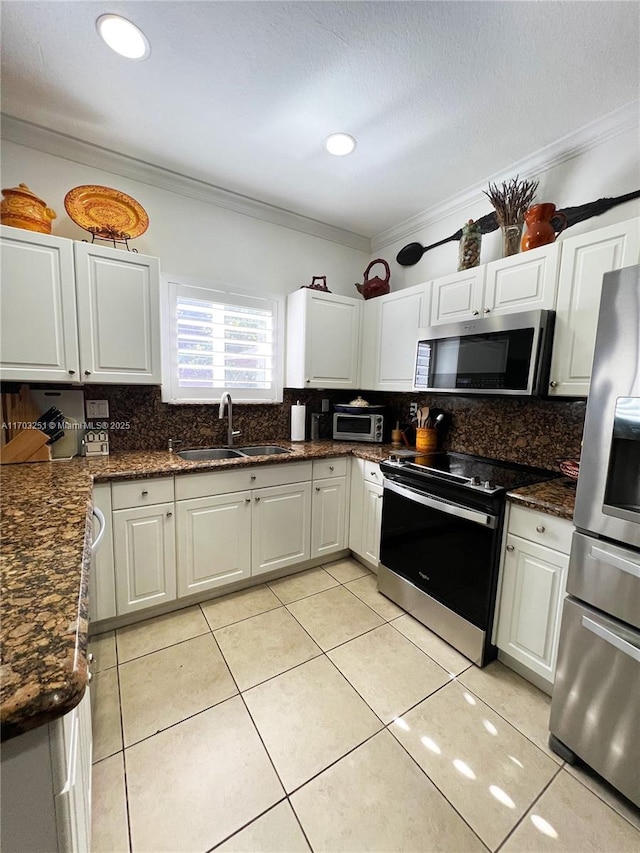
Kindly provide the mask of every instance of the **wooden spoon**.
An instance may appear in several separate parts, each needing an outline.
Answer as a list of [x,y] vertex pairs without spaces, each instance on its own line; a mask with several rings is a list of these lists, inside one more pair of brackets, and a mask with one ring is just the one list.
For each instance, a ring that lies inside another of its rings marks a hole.
[[430,411],[430,407],[426,406],[421,409],[421,425],[426,428],[429,417]]

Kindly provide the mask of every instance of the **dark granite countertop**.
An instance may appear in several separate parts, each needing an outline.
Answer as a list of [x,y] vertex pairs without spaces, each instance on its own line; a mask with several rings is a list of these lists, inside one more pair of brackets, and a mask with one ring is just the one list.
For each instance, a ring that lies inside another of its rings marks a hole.
[[285,440],[272,442],[293,452],[288,454],[210,461],[187,461],[165,451],[119,453],[106,457],[3,466],[0,536],[1,593],[0,606],[2,657],[0,685],[0,721],[3,741],[71,711],[82,698],[87,684],[88,590],[91,538],[92,482],[159,476],[260,465],[353,455],[378,463],[390,455],[391,446],[327,441],[296,443]]
[[576,481],[566,478],[559,478],[545,482],[519,488],[507,493],[508,499],[516,504],[572,521],[574,512],[576,492]]

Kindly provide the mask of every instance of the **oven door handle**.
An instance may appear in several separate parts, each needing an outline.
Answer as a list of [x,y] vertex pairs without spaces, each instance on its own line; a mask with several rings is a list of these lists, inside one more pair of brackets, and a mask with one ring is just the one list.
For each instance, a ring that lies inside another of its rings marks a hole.
[[493,529],[497,528],[498,517],[467,508],[441,499],[428,496],[421,492],[406,486],[400,485],[395,482],[385,478],[384,483],[384,488],[414,502],[428,507]]

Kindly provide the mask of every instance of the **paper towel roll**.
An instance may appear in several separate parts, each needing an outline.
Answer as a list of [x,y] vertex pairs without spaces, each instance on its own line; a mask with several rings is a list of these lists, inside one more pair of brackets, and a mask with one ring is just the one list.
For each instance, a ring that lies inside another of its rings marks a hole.
[[305,441],[305,436],[306,406],[299,403],[291,406],[291,441]]

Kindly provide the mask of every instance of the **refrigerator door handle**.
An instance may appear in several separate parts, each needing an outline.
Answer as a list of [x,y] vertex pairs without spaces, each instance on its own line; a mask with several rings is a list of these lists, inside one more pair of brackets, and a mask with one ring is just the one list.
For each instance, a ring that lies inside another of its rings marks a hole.
[[583,614],[582,619],[582,626],[609,644],[636,661],[640,664],[640,649],[625,640],[612,631]]
[[613,554],[598,547],[592,546],[590,555],[592,558],[639,578],[640,578],[640,566],[634,562]]

